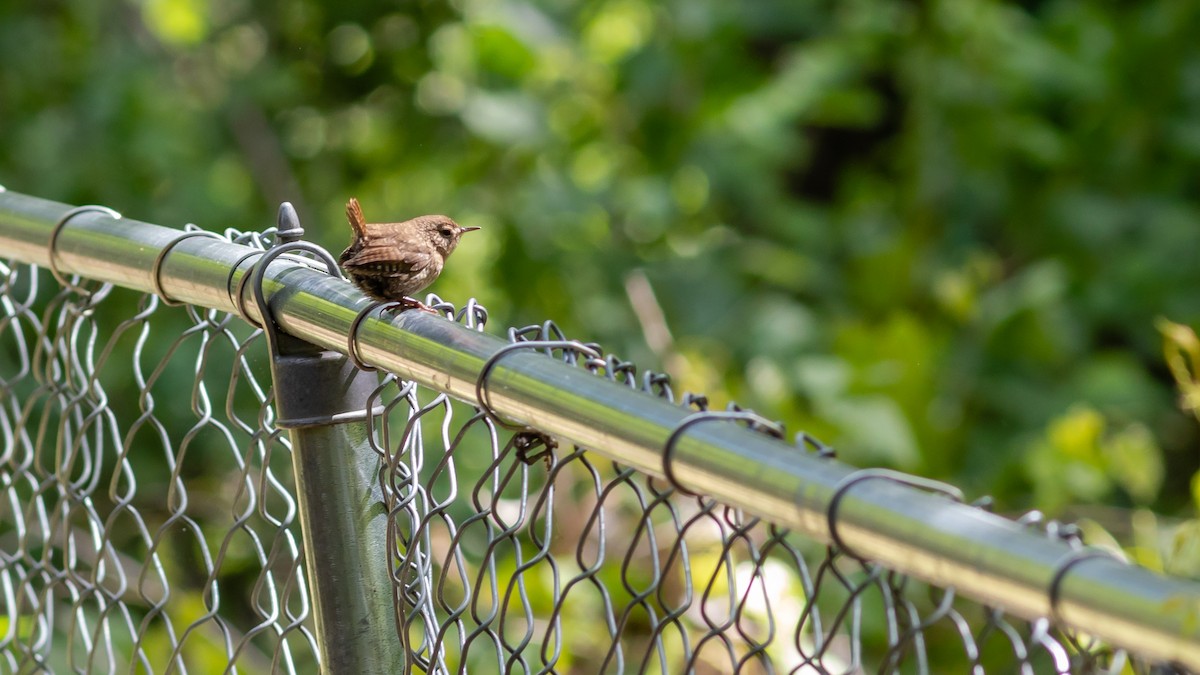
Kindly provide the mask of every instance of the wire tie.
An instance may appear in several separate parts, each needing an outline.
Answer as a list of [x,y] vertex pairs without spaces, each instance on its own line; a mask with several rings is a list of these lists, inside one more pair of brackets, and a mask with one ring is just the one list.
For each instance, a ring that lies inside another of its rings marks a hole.
[[673,488],[682,494],[693,495],[698,494],[686,488],[677,480],[673,468],[673,460],[678,440],[689,427],[709,420],[739,420],[749,422],[752,427],[757,426],[762,428],[770,435],[782,440],[784,433],[782,425],[771,421],[754,412],[741,410],[719,411],[710,411],[704,410],[689,415],[678,424],[667,438],[663,448],[662,465],[663,475]]
[[50,234],[48,243],[49,255],[47,267],[58,284],[67,289],[85,296],[92,295],[110,288],[112,284],[106,283],[94,291],[90,291],[69,281],[58,268],[58,240],[61,233],[67,223],[76,216],[89,212],[100,212],[116,220],[122,219],[121,214],[108,207],[97,205],[83,205],[74,207],[66,211],[54,225]]
[[171,250],[179,243],[190,238],[205,237],[225,241],[223,237],[216,233],[203,230],[186,231],[168,242],[159,252],[152,266],[151,275],[152,292],[160,297],[163,304],[167,306],[178,306],[186,304],[169,298],[162,284],[161,269],[164,262]]
[[358,333],[367,316],[373,311],[380,308],[387,308],[395,306],[402,306],[404,302],[394,301],[373,302],[358,312],[351,324],[347,337],[347,355],[354,367],[367,372],[375,372],[379,369],[367,364],[362,360],[358,349]]
[[1056,565],[1055,570],[1048,588],[1048,594],[1050,618],[1058,624],[1063,625],[1058,606],[1061,600],[1061,589],[1063,582],[1069,571],[1080,563],[1090,560],[1103,558],[1127,564],[1129,564],[1110,550],[1095,547],[1085,547],[1068,552]]
[[511,343],[503,346],[493,353],[482,366],[476,382],[475,393],[480,410],[495,423],[510,430],[519,431],[528,431],[533,428],[503,420],[495,411],[491,404],[487,384],[488,378],[498,362],[505,356],[515,351],[525,349],[564,349],[593,358],[600,358],[599,352],[593,348],[574,340],[532,340]]
[[292,241],[274,247],[264,253],[255,264],[253,270],[241,279],[238,289],[238,308],[244,319],[253,324],[245,312],[243,287],[247,279],[253,277],[253,295],[260,314],[264,319],[261,327],[265,330],[273,357],[278,354],[278,338],[277,325],[272,317],[263,288],[266,270],[274,259],[289,251],[302,250],[313,254],[326,264],[328,273],[332,276],[341,278],[340,270],[330,254],[321,247],[306,241]]
[[949,484],[884,468],[868,468],[855,471],[843,478],[836,486],[827,508],[827,524],[831,542],[844,553],[859,560],[865,560],[850,550],[839,535],[837,528],[837,512],[843,498],[851,488],[862,482],[874,479],[883,479],[902,485],[942,494],[960,503],[964,501],[964,494],[956,487]]
[[233,280],[242,263],[256,256],[263,256],[267,252],[263,250],[253,250],[246,253],[233,263],[228,274],[226,286],[229,299],[242,319],[253,326],[257,326],[257,323],[251,320],[246,310],[243,298],[246,283],[255,270],[253,264],[238,281],[236,291],[233,287]]

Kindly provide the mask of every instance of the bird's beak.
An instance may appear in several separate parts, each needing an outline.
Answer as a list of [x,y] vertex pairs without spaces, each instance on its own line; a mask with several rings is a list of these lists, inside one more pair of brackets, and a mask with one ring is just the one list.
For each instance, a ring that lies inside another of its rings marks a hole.
[[462,232],[464,233],[481,229],[481,227],[477,226],[473,226],[469,227],[464,227],[462,228]]

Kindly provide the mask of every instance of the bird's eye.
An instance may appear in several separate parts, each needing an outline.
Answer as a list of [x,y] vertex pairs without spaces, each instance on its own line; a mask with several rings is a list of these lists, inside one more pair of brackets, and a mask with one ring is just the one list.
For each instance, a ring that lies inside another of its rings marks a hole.
[[446,239],[450,239],[453,233],[451,229],[445,227],[440,230],[440,235]]

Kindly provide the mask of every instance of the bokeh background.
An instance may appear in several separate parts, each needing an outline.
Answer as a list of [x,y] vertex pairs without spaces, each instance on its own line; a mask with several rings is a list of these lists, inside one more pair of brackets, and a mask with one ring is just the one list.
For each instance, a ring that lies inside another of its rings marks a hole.
[[279,200],[294,201],[312,238],[336,252],[349,241],[342,205],[356,195],[371,220],[398,220],[433,211],[484,229],[463,242],[434,291],[459,304],[474,295],[490,309],[496,326],[556,320],[566,331],[675,377],[679,390],[705,391],[718,407],[733,399],[833,444],[850,464],[889,466],[953,482],[973,497],[991,493],[1006,514],[1032,508],[1102,526],[1149,566],[1197,575],[1194,477],[1200,464],[1192,377],[1200,348],[1189,328],[1200,316],[1200,4],[1190,0],[1115,2],[1079,0],[776,1],[680,0],[478,0],[403,2],[250,2],[246,0],[61,1],[0,4],[0,182],[14,190],[69,203],[100,203],[150,223],[258,229],[271,225]]

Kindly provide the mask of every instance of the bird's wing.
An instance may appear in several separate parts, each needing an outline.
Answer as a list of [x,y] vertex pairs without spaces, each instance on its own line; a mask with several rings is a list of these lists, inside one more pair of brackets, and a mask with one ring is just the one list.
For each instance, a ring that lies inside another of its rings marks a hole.
[[415,270],[423,269],[430,264],[431,253],[410,251],[399,253],[395,245],[385,240],[375,244],[369,243],[342,263],[344,267],[353,268],[355,272],[377,276],[398,276],[411,274]]
[[353,229],[357,237],[366,237],[366,222],[360,205],[357,199],[352,197],[349,200],[346,207],[346,213],[349,223]]

